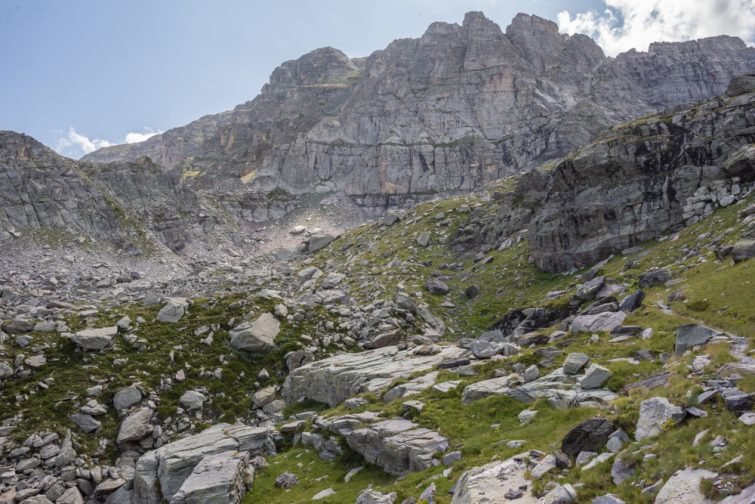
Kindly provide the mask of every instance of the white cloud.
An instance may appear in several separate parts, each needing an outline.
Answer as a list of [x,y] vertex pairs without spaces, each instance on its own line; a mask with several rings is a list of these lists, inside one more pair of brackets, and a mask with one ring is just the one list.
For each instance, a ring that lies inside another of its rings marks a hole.
[[571,33],[580,33],[590,36],[603,48],[607,55],[613,56],[633,48],[646,52],[650,43],[656,41],[682,41],[724,34],[738,36],[750,44],[755,40],[755,0],[604,0],[607,8],[601,13],[591,11],[578,13],[573,16],[567,11],[560,12],[557,17],[560,32]]
[[158,130],[154,130],[150,128],[145,128],[143,132],[130,132],[126,134],[125,139],[125,143],[129,143],[127,144],[142,142],[146,140],[155,135],[162,133],[162,131]]
[[[114,145],[116,144],[106,139],[92,139],[78,132],[72,127],[70,127],[66,136],[60,138],[56,146],[55,150],[59,153],[68,157],[77,158],[101,148]],[[146,127],[143,132],[130,132],[125,135],[124,142],[128,144],[142,142],[155,135],[162,133],[162,130],[156,130]]]
[[79,133],[72,127],[70,127],[66,136],[60,139],[56,148],[59,153],[79,157],[84,154],[90,153],[100,148],[113,145],[110,141],[102,139],[92,139]]

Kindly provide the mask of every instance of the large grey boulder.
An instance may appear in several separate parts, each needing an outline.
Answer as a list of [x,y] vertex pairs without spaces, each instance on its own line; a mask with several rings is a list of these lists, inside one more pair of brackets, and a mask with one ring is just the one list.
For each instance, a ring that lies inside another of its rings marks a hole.
[[202,409],[204,402],[208,399],[205,395],[198,391],[194,390],[190,390],[181,395],[179,400],[180,404],[189,411]]
[[142,397],[141,391],[135,386],[131,385],[132,386],[124,387],[116,392],[113,398],[113,405],[117,412],[128,409],[141,401]]
[[136,410],[129,414],[121,423],[117,437],[117,443],[121,443],[139,441],[145,437],[152,434],[153,430],[153,426],[151,422],[153,411],[149,408],[144,407]]
[[242,323],[230,331],[230,344],[232,348],[242,351],[255,352],[259,352],[275,348],[275,339],[280,331],[280,323],[276,317],[270,313],[264,313],[258,317],[255,321]]
[[77,414],[69,415],[69,419],[75,423],[81,431],[85,433],[89,433],[94,432],[101,428],[101,423],[90,415],[86,414],[76,413]]
[[395,491],[389,494],[385,494],[376,490],[368,489],[360,493],[355,502],[355,504],[394,504],[397,498]]
[[695,324],[681,325],[677,330],[674,350],[676,355],[681,355],[688,349],[692,347],[705,344],[709,341],[717,334],[716,331],[704,326]]
[[570,430],[562,440],[561,450],[571,457],[576,458],[579,453],[585,451],[598,453],[603,451],[610,436],[615,430],[614,424],[610,421],[601,417],[596,417],[584,421],[579,424]]
[[423,428],[406,419],[396,419],[382,420],[370,413],[330,418],[320,421],[320,425],[343,437],[351,449],[362,455],[367,462],[379,466],[387,473],[399,476],[408,472],[421,471],[440,464],[439,455],[448,449],[448,440],[437,432]]
[[[159,504],[165,501],[171,502],[200,462],[208,456],[230,452],[247,452],[250,456],[275,454],[275,446],[272,439],[272,431],[265,427],[252,427],[241,425],[218,424],[200,433],[178,440],[146,453],[137,460],[134,477],[134,501],[143,504]],[[224,458],[225,462],[208,463],[205,467],[209,470],[213,467],[221,469],[219,474],[226,481],[236,481],[238,463]],[[208,480],[198,473],[190,486],[193,491],[208,491],[213,488],[211,482],[204,488],[201,483]]]
[[642,402],[640,406],[640,412],[636,427],[635,437],[637,441],[656,436],[661,433],[667,422],[677,423],[682,420],[684,416],[684,412],[682,408],[673,404],[663,397],[653,397]]
[[282,389],[282,394],[288,405],[307,399],[325,403],[333,407],[361,392],[376,392],[390,386],[395,380],[406,378],[415,373],[430,370],[445,360],[457,358],[463,354],[464,350],[455,346],[443,347],[440,352],[432,355],[421,355],[411,350],[400,350],[395,345],[357,353],[351,353],[338,355],[307,364],[294,370],[287,376]]
[[525,504],[539,504],[539,499],[532,494],[532,482],[528,479],[527,474],[540,461],[529,452],[517,455],[503,461],[494,462],[480,467],[476,467],[462,474],[456,484],[451,504],[478,504],[501,503],[510,501]]
[[84,500],[78,488],[74,487],[73,488],[69,488],[59,497],[55,501],[56,504],[84,504]]
[[584,375],[578,383],[584,389],[595,389],[603,386],[612,374],[608,369],[602,366],[592,363],[586,370]]
[[118,330],[117,326],[111,326],[113,327],[94,328],[82,330],[75,333],[70,339],[83,350],[90,350],[95,351],[102,350],[112,345],[113,339],[117,334]]
[[739,262],[755,257],[755,240],[751,239],[743,239],[736,242],[733,246],[731,252],[732,257],[735,263]]
[[3,361],[0,361],[0,380],[9,378],[13,376],[14,374],[14,369],[7,363]]
[[169,298],[164,306],[160,310],[157,317],[160,322],[171,323],[176,323],[184,316],[188,309],[188,301],[184,298]]
[[313,253],[318,251],[326,247],[331,243],[338,238],[338,236],[329,234],[318,234],[310,237],[308,242],[307,249],[309,253]]
[[248,454],[235,451],[228,451],[220,453],[209,455],[201,459],[189,476],[182,484],[170,501],[171,504],[239,504],[253,481],[254,470],[248,463]]
[[626,313],[620,311],[618,312],[604,312],[592,315],[577,315],[573,320],[571,324],[571,331],[575,333],[580,332],[608,332],[620,326],[626,318]]
[[700,488],[700,484],[703,479],[711,479],[716,477],[717,473],[702,469],[691,469],[678,470],[664,485],[657,494],[654,504],[711,504],[713,501],[705,497]]
[[583,353],[570,353],[566,358],[562,366],[563,372],[568,375],[575,375],[579,373],[590,361],[589,356]]

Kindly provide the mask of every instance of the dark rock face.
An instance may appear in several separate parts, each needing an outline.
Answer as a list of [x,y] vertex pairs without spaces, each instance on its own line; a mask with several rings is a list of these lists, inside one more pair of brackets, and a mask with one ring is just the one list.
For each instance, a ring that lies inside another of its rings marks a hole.
[[540,268],[550,271],[559,271],[590,265],[609,255],[696,221],[720,206],[728,206],[744,193],[755,177],[755,151],[751,147],[755,134],[754,94],[750,92],[731,98],[717,99],[664,116],[655,116],[614,129],[600,140],[575,151],[557,165],[550,175],[546,193],[529,226],[529,234],[532,257]]
[[562,442],[561,450],[572,458],[576,457],[580,452],[585,451],[600,452],[605,446],[611,433],[615,430],[615,426],[609,420],[599,417],[586,420],[578,425],[566,434]]
[[371,214],[381,213],[387,206],[413,203],[433,193],[473,189],[490,180],[522,172],[586,143],[606,126],[662,108],[704,99],[724,92],[732,77],[755,70],[755,50],[733,37],[717,37],[693,42],[652,44],[647,54],[633,51],[609,60],[589,37],[560,35],[554,22],[519,13],[504,32],[481,13],[470,12],[461,24],[433,23],[419,39],[401,39],[363,59],[350,59],[334,48],[319,49],[278,67],[258,97],[228,112],[205,117],[141,143],[104,148],[85,157],[92,161],[134,160],[145,154],[162,166],[198,173],[186,184],[228,196],[235,205],[251,208],[243,217],[259,221],[275,217],[286,207],[267,212],[261,206],[260,195],[279,188],[294,196],[315,192],[344,191]]
[[[727,95],[662,115],[650,116],[613,128],[593,142],[571,153],[563,159],[521,175],[511,189],[492,196],[499,204],[495,215],[483,208],[472,212],[467,223],[460,226],[453,242],[454,249],[461,251],[474,250],[479,247],[502,248],[528,236],[532,258],[540,268],[553,272],[591,265],[606,257],[695,222],[711,213],[717,208],[731,205],[750,191],[755,180],[754,113],[755,87],[744,93],[742,88],[753,80],[747,76],[734,80],[731,87],[737,90],[733,98]],[[658,272],[652,272],[642,284],[664,281]]]

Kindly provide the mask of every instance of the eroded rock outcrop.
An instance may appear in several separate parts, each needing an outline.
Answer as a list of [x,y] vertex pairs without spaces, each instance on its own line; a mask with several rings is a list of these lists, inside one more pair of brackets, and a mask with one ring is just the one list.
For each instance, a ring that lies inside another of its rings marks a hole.
[[465,350],[454,346],[445,347],[439,353],[432,355],[419,355],[411,350],[400,350],[395,345],[362,352],[342,354],[311,363],[296,369],[287,376],[282,389],[282,394],[287,403],[291,404],[306,399],[325,403],[333,407],[361,392],[373,392],[385,388],[398,378],[405,378],[415,373],[431,369],[447,359],[452,359],[460,356]]
[[408,472],[420,471],[440,464],[438,455],[446,451],[448,447],[448,440],[437,432],[421,427],[407,419],[381,419],[370,412],[318,420],[318,425],[344,438],[351,449],[362,455],[367,462],[377,465],[389,474],[402,475]]
[[[241,425],[218,424],[198,434],[176,441],[146,453],[137,460],[134,478],[134,500],[143,504],[158,504],[165,501],[172,502],[198,502],[189,496],[205,495],[209,499],[213,494],[222,493],[227,489],[230,494],[239,496],[239,483],[247,479],[245,462],[235,454],[263,455],[276,453],[270,430],[264,427],[252,427]],[[210,481],[206,479],[209,471],[216,475]],[[233,502],[232,499],[223,502]]]

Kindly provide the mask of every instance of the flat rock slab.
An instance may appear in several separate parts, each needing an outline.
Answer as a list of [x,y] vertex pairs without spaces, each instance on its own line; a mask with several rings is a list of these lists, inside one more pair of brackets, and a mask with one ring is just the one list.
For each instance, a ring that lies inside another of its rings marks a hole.
[[351,449],[361,454],[366,461],[380,467],[386,472],[393,475],[402,475],[408,472],[419,471],[438,465],[440,462],[437,456],[448,449],[448,440],[437,432],[421,427],[407,419],[397,419],[381,420],[376,415],[369,413],[344,416],[319,420],[319,425],[344,438]]
[[656,497],[655,504],[708,504],[713,502],[705,497],[700,488],[700,482],[704,479],[710,479],[715,478],[718,474],[702,469],[684,469],[676,472],[663,486]]
[[596,388],[587,390],[576,386],[577,382],[585,375],[566,375],[560,367],[552,372],[531,382],[518,385],[509,377],[501,377],[477,382],[466,387],[462,393],[462,402],[466,404],[491,395],[506,395],[525,403],[530,403],[539,398],[545,398],[554,407],[563,408],[588,404],[595,405],[612,401],[619,396],[609,390]]
[[198,434],[165,445],[158,449],[147,452],[137,460],[134,477],[134,501],[143,504],[159,504],[166,500],[172,503],[172,498],[178,493],[184,483],[192,474],[196,466],[207,456],[228,452],[245,452],[252,456],[259,455],[267,455],[275,453],[275,447],[272,437],[272,433],[267,427],[253,427],[242,425],[218,424]]
[[395,380],[408,377],[418,372],[430,370],[445,360],[458,358],[465,350],[455,346],[444,347],[439,353],[432,355],[416,355],[411,350],[401,351],[395,345],[362,352],[342,354],[305,365],[292,371],[283,383],[282,394],[287,403],[291,404],[306,399],[325,403],[332,407],[362,392],[375,392],[387,387]]
[[457,482],[451,504],[486,504],[512,502],[519,504],[537,504],[541,501],[531,493],[532,482],[526,478],[525,474],[533,468],[538,461],[530,457],[530,453],[524,453],[502,461],[471,469],[463,474]]
[[112,345],[113,339],[119,331],[116,325],[111,327],[107,327],[81,330],[74,334],[70,339],[77,345],[84,350],[91,350],[95,351],[104,349]]
[[622,324],[626,317],[626,313],[620,311],[618,312],[604,312],[593,315],[579,315],[574,318],[571,325],[571,331],[575,333],[580,332],[609,332],[618,327]]

